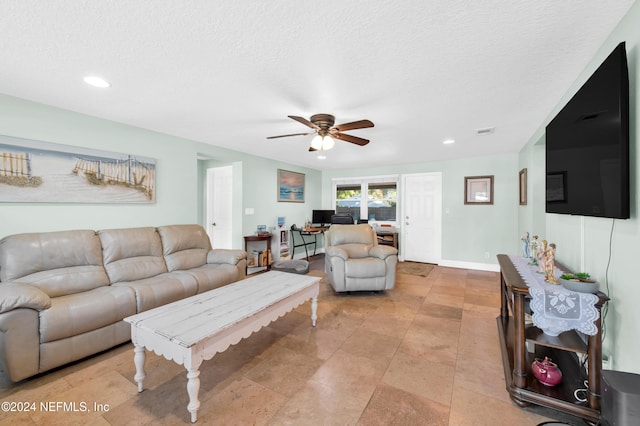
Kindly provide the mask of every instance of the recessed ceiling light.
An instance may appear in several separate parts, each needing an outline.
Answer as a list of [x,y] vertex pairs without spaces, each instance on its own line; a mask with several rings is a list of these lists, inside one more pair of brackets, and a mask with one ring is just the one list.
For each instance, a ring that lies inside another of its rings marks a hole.
[[106,88],[110,87],[110,83],[100,77],[94,76],[88,76],[84,78],[84,82],[92,86],[100,88]]
[[317,158],[321,160],[327,159],[326,158],[326,156],[322,155],[318,155]]
[[441,143],[446,144],[451,144],[455,143],[455,140],[451,139],[446,139],[448,140],[445,140]]

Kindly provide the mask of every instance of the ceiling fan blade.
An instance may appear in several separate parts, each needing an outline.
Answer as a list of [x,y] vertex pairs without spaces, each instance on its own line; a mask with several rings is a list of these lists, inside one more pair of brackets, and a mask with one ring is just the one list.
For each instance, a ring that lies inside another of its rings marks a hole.
[[296,136],[304,136],[313,134],[316,132],[311,132],[307,133],[299,133],[282,135],[274,136],[267,137],[267,139],[272,139],[285,137]]
[[310,152],[317,151],[317,149],[312,147],[309,147],[308,151]]
[[374,123],[369,120],[360,120],[354,122],[346,123],[333,126],[333,128],[339,132],[357,129],[374,127]]
[[338,133],[336,133],[331,135],[332,137],[361,146],[363,146],[369,143],[369,140],[354,136],[346,134]]
[[319,129],[319,127],[315,124],[308,120],[302,117],[297,116],[293,116],[289,115],[288,117],[292,119],[313,129]]

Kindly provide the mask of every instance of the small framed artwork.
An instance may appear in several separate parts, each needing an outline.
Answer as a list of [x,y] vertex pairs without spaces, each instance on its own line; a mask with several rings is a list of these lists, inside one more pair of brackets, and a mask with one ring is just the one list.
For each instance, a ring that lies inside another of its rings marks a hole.
[[489,205],[493,204],[493,200],[494,176],[474,176],[472,177],[465,177],[465,183],[464,204],[476,204],[483,205],[481,204]]
[[305,202],[305,174],[279,169],[277,171],[278,197],[277,202]]
[[519,204],[522,205],[527,205],[527,168],[523,168],[519,173]]
[[559,203],[566,202],[567,184],[567,179],[566,172],[556,172],[552,173],[547,173],[546,178],[546,201],[549,203]]

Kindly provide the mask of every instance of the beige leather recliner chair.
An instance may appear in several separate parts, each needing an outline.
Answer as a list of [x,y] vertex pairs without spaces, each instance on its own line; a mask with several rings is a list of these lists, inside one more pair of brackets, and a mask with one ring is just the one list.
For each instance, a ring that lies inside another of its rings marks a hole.
[[358,291],[379,291],[388,290],[394,288],[397,260],[397,249],[390,246],[378,245],[376,234],[368,224],[350,225],[343,225],[333,224],[325,234],[325,271],[335,292]]

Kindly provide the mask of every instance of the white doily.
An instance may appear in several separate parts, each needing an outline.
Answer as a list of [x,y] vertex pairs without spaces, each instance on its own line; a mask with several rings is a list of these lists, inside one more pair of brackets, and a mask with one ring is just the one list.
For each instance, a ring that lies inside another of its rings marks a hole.
[[[529,260],[519,256],[508,256],[528,287],[531,298],[530,307],[533,313],[532,319],[534,324],[546,334],[556,336],[565,331],[576,330],[589,335],[596,335],[598,330],[594,323],[599,317],[599,311],[595,306],[599,299],[596,295],[589,293],[581,293],[568,290],[560,285],[550,284],[544,281],[544,275],[537,273],[537,266],[529,265]],[[556,278],[565,273],[556,268]]]

